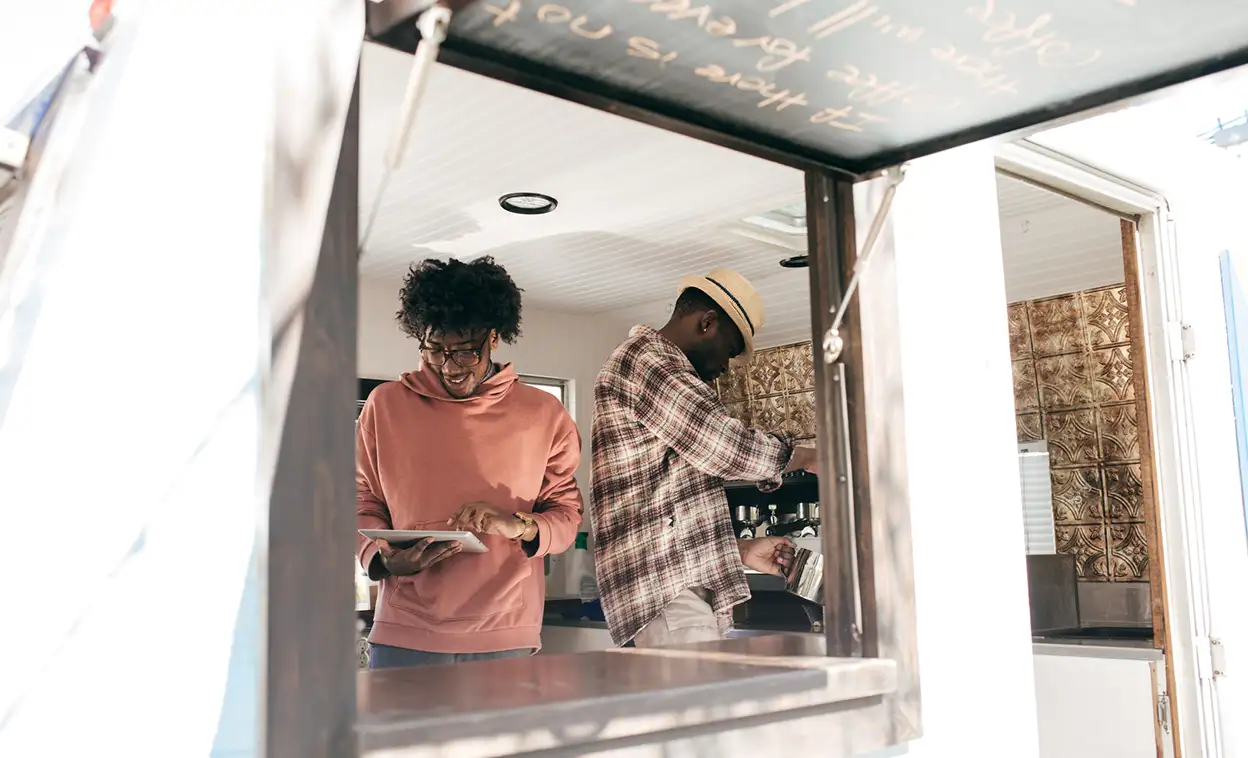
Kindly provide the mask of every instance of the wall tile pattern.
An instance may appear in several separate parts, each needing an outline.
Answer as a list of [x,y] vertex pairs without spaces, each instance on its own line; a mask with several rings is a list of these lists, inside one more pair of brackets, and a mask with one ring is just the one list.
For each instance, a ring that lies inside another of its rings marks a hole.
[[[1148,582],[1148,563],[1143,520],[1139,446],[1125,287],[1118,285],[1008,305],[1008,317],[1018,441],[1048,440],[1058,552],[1074,554],[1080,581]],[[757,352],[748,364],[733,367],[715,383],[718,396],[733,416],[767,431],[788,431],[803,439],[814,438],[813,350],[810,341]]]
[[1075,555],[1078,575],[1082,581],[1147,582],[1148,562],[1143,520],[1140,458],[1126,294],[1120,285],[1008,305],[1009,343],[1012,358],[1017,432],[1019,442],[1046,439],[1049,447],[1054,511],[1059,552]]
[[732,367],[714,383],[717,395],[733,416],[756,428],[776,432],[787,432],[802,440],[815,438],[814,358],[810,341],[757,351],[748,363]]

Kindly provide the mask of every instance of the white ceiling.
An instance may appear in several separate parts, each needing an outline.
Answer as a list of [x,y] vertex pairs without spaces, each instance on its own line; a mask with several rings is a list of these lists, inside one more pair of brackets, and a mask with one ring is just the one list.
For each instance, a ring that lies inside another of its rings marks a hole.
[[[363,278],[397,283],[411,262],[429,257],[493,255],[526,291],[525,305],[546,310],[603,315],[620,322],[657,322],[667,317],[680,276],[728,265],[752,280],[763,297],[768,315],[758,343],[771,346],[810,338],[810,318],[806,271],[781,269],[777,261],[793,253],[729,231],[741,218],[802,200],[802,177],[797,171],[575,104],[440,65],[432,73],[404,164],[390,181],[360,265]],[[1002,175],[998,180],[1007,296],[1013,302],[1122,281],[1118,220],[1109,214]],[[382,157],[390,140],[412,58],[370,43],[365,46],[362,66],[361,211],[364,224],[382,179]],[[558,210],[543,216],[512,215],[499,208],[497,197],[516,190],[540,192],[558,198]]]
[[1119,218],[1105,211],[998,173],[997,182],[1006,295],[1009,302],[1028,300],[1119,283],[1125,279]]
[[[431,76],[404,165],[391,179],[360,265],[365,278],[401,277],[411,262],[427,257],[494,255],[526,291],[527,305],[575,313],[600,313],[659,298],[675,287],[682,276],[728,265],[754,281],[785,272],[775,264],[790,254],[728,232],[725,227],[741,218],[803,199],[802,173],[602,112],[440,65]],[[369,43],[364,50],[361,98],[361,206],[365,217],[380,185],[382,162],[412,58]],[[543,216],[514,215],[500,209],[497,198],[514,191],[535,191],[558,198],[558,210]]]

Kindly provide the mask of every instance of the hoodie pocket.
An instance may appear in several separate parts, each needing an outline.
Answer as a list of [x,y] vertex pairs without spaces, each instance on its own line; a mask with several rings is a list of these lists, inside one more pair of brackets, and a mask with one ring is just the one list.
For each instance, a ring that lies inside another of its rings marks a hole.
[[[527,586],[532,576],[531,562],[517,543],[494,535],[478,536],[490,551],[483,554],[461,553],[444,560],[430,568],[413,576],[392,578],[394,583],[389,602],[394,607],[430,622],[455,622],[482,621],[518,610],[524,606]],[[435,525],[423,525],[415,528],[436,529]]]

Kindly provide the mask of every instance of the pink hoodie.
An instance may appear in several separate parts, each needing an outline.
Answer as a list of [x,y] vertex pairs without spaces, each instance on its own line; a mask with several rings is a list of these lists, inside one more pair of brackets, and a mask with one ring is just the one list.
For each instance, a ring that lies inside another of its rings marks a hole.
[[[475,653],[539,647],[545,594],[544,555],[566,551],[573,543],[582,517],[582,500],[574,475],[580,460],[580,437],[573,421],[556,397],[521,383],[509,365],[487,380],[474,396],[462,400],[449,397],[437,376],[423,369],[375,388],[363,408],[357,430],[357,527],[447,530],[447,519],[463,504],[485,501],[507,512],[532,512],[541,534],[531,557],[518,542],[493,535],[480,536],[489,553],[455,555],[416,575],[382,579],[370,642],[437,653]],[[367,570],[378,548],[361,535],[357,553],[362,566]]]

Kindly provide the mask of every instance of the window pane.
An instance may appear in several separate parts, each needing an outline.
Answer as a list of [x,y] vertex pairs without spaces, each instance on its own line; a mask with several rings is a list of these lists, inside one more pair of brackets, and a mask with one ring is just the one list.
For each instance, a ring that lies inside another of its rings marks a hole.
[[521,376],[521,381],[526,384],[548,393],[559,399],[561,403],[567,406],[566,389],[566,384],[561,382],[546,380],[528,379]]
[[540,385],[536,384],[532,385],[541,390],[549,393],[553,395],[563,402],[563,389],[564,388],[550,385]]

